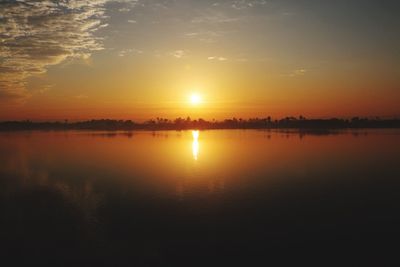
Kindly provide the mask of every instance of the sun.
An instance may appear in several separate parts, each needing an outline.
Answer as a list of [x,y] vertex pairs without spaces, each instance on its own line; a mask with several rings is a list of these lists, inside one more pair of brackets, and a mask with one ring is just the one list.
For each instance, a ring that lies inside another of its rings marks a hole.
[[190,97],[190,103],[193,105],[197,105],[201,103],[202,101],[202,99],[200,95],[196,93],[193,93]]

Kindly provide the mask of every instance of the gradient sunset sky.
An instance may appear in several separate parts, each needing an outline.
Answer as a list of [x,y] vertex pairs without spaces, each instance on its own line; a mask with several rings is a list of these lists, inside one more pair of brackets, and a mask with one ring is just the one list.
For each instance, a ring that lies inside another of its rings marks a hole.
[[[174,118],[180,116],[206,119],[236,117],[295,116],[302,115],[307,117],[400,116],[400,1],[396,0],[188,0],[115,0],[14,1],[2,0],[0,4],[0,120],[30,119],[35,120],[77,120],[101,118],[144,120],[156,117]],[[188,101],[194,92],[202,98],[201,104],[193,105]]]

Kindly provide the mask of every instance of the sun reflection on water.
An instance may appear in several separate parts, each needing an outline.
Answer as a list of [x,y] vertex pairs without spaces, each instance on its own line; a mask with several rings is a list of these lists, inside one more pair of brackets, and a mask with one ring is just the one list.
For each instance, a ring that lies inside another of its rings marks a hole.
[[192,147],[192,152],[194,160],[196,160],[198,159],[199,149],[199,144],[198,140],[199,136],[199,130],[193,130],[192,133],[193,138]]

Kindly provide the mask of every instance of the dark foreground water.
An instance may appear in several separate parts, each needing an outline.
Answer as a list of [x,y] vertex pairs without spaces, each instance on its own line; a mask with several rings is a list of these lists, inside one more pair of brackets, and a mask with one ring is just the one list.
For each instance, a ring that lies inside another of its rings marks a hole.
[[99,132],[28,132],[0,133],[0,261],[2,266],[38,265],[63,266],[285,266],[317,265],[322,266],[390,266],[400,263],[400,130],[372,130],[334,134],[308,134],[234,130],[236,131],[103,133]]

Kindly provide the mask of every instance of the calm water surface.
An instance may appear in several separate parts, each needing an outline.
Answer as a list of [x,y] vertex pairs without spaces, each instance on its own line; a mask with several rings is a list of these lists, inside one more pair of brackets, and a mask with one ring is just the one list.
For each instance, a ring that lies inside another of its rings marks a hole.
[[0,133],[0,227],[1,254],[3,261],[11,261],[16,265],[37,263],[58,266],[224,266],[229,265],[254,266],[272,264],[276,266],[302,262],[315,263],[322,266],[338,264],[356,266],[365,262],[385,266],[394,263],[398,251],[400,219],[400,130],[370,130],[329,134],[301,134],[294,132],[222,130],[218,131],[146,132],[28,132]]

